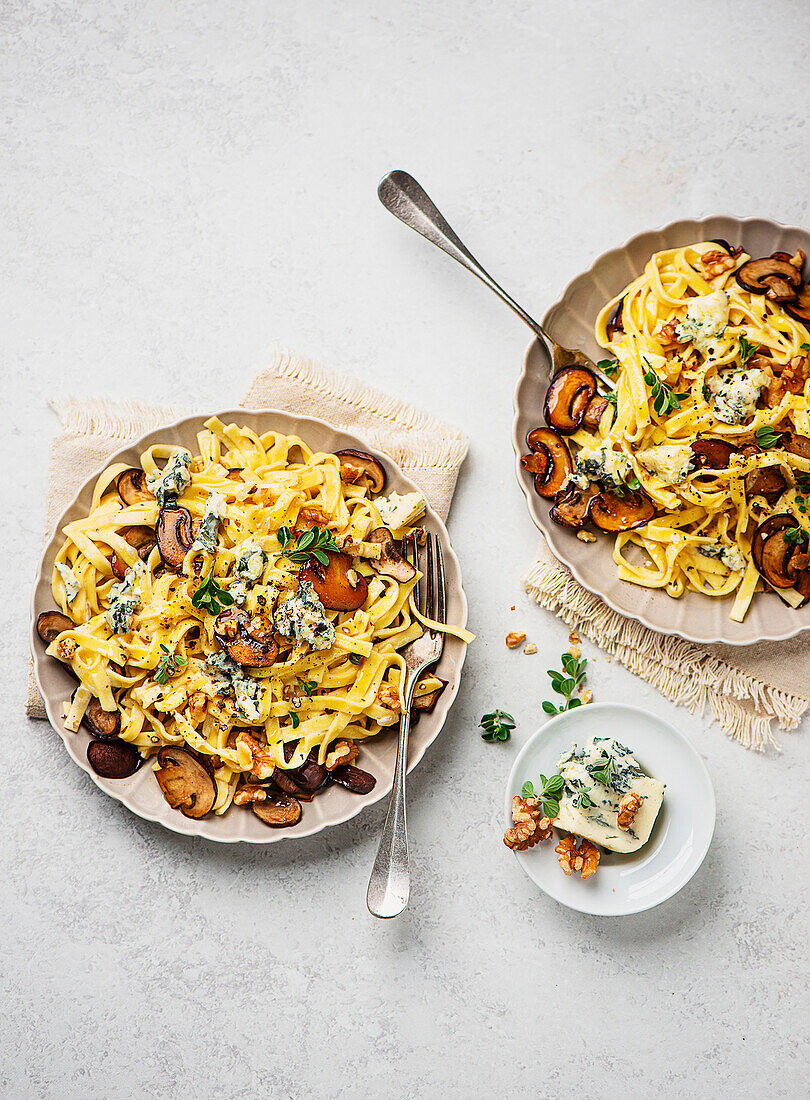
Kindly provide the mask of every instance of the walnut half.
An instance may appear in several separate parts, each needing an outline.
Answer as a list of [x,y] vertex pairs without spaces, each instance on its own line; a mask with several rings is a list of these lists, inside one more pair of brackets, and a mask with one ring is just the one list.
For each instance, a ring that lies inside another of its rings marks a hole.
[[543,814],[542,805],[536,797],[525,798],[515,795],[512,802],[512,814],[514,827],[506,830],[504,834],[504,844],[513,850],[524,851],[541,841],[548,840],[552,831],[551,819]]
[[577,838],[570,834],[561,839],[555,847],[555,851],[558,855],[558,860],[564,873],[569,876],[573,873],[579,872],[584,880],[596,872],[601,857],[598,848],[588,840],[582,839],[579,849],[577,849]]
[[623,796],[619,804],[618,819],[618,827],[623,830],[629,829],[633,822],[642,804],[641,796],[635,792],[631,791]]

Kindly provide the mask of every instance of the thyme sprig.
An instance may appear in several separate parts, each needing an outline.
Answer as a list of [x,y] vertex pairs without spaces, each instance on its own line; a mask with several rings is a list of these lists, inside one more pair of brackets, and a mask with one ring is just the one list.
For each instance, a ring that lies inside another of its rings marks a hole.
[[543,814],[553,820],[560,814],[560,797],[564,788],[564,779],[559,773],[548,778],[540,774],[540,790],[536,793],[532,781],[526,781],[521,788],[521,797],[526,798],[535,797],[542,802]]
[[755,353],[758,351],[759,345],[750,343],[744,335],[739,335],[739,359],[742,366],[744,367]]
[[542,703],[542,708],[546,714],[557,714],[582,705],[582,700],[573,696],[575,691],[584,683],[587,658],[576,658],[569,653],[562,653],[561,658],[562,671],[552,670],[547,670],[547,674],[550,678],[552,689],[563,697],[564,703],[558,707],[555,703],[547,700]]
[[758,445],[764,449],[769,449],[776,446],[780,442],[782,433],[778,432],[770,425],[765,425],[755,430],[755,434]]
[[172,653],[165,644],[161,644],[160,647],[164,654],[159,661],[153,678],[155,682],[161,685],[165,685],[171,677],[173,677],[181,667],[185,666],[187,662],[186,658],[182,654]]
[[315,527],[299,533],[293,544],[293,533],[289,526],[283,526],[278,529],[277,535],[285,557],[297,564],[303,564],[313,558],[325,567],[329,565],[328,551],[337,553],[339,550],[332,532]]
[[481,735],[483,740],[490,743],[509,740],[512,731],[516,724],[513,716],[503,710],[498,709],[482,717],[480,724],[484,731]]
[[211,615],[218,615],[224,606],[231,606],[234,602],[234,597],[225,589],[220,586],[215,578],[212,571],[198,587],[192,596],[192,604],[195,608],[208,611]]
[[661,417],[672,411],[680,410],[680,401],[684,400],[689,396],[689,392],[675,393],[670,385],[660,379],[653,369],[646,357],[644,361],[648,368],[644,375],[644,381],[650,388],[654,411]]

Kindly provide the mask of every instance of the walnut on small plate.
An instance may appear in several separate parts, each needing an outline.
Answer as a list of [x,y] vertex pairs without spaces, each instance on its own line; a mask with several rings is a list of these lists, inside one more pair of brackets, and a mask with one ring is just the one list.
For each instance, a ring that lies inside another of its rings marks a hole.
[[577,846],[577,838],[573,834],[569,834],[560,840],[555,848],[561,868],[567,876],[579,872],[584,880],[596,872],[600,858],[600,853],[597,847],[589,841],[583,838],[578,849]]
[[542,803],[535,797],[525,798],[515,795],[512,802],[512,814],[514,827],[506,830],[504,834],[504,844],[513,850],[524,851],[541,841],[548,840],[552,831],[551,819],[543,814]]

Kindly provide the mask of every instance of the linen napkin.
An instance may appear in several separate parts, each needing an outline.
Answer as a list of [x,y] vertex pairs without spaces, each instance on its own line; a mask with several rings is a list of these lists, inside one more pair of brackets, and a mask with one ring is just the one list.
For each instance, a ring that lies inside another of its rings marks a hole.
[[[428,501],[444,520],[448,514],[459,470],[468,451],[468,440],[457,429],[399,399],[378,391],[364,382],[327,371],[314,362],[277,347],[269,366],[256,377],[241,405],[248,408],[274,408],[322,419],[363,439],[392,458],[420,487]],[[161,426],[201,410],[136,403],[68,398],[51,402],[63,425],[52,446],[48,507],[49,532],[84,481],[108,458],[128,442]],[[30,676],[27,709],[29,717],[46,718],[45,709],[34,679]]]
[[703,645],[651,631],[640,623],[620,615],[578,583],[566,567],[559,562],[543,540],[537,560],[523,580],[527,592],[537,602],[612,655],[671,700],[701,714],[708,705],[715,719],[731,738],[752,749],[780,748],[772,730],[775,723],[784,730],[795,729],[810,704],[810,646],[803,636],[775,643],[765,642],[745,647],[732,647],[719,644]]

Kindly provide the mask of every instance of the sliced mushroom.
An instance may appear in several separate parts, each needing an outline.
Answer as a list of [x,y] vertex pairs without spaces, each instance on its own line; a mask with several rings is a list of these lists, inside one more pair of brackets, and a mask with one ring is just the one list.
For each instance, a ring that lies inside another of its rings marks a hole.
[[81,723],[90,733],[95,738],[105,741],[113,741],[117,739],[121,729],[121,714],[117,707],[114,711],[104,711],[98,698],[93,697],[88,705],[82,718]]
[[624,334],[623,319],[623,311],[624,299],[621,299],[617,304],[607,324],[606,331],[608,340],[612,342],[619,334]]
[[796,298],[796,289],[801,283],[801,274],[790,262],[772,256],[749,261],[741,266],[735,274],[736,281],[744,289],[755,294],[765,294],[768,299],[778,303],[789,302]]
[[810,459],[810,438],[800,435],[789,433],[785,433],[787,438],[783,437],[782,446],[789,452],[805,459]]
[[251,803],[251,808],[254,814],[267,825],[274,828],[281,828],[294,826],[301,819],[302,809],[300,802],[294,797],[281,793],[277,795],[271,795],[265,800]]
[[184,560],[194,541],[194,534],[191,515],[186,508],[176,506],[160,508],[155,533],[158,548],[164,565],[171,570],[177,570],[182,567]]
[[803,596],[803,603],[799,606],[803,606],[810,601],[810,569],[806,569],[798,574],[797,578],[794,584],[795,589]]
[[774,504],[780,497],[787,487],[787,482],[778,467],[771,466],[753,470],[745,475],[744,481],[746,497],[750,499],[755,496],[763,496],[770,504]]
[[154,773],[165,799],[173,809],[179,809],[187,817],[194,819],[202,818],[213,809],[217,792],[216,783],[207,769],[189,749],[165,746],[157,753],[157,761],[160,766]]
[[154,495],[148,490],[145,472],[141,469],[129,468],[116,477],[116,488],[124,503],[128,505],[155,501]]
[[810,286],[802,285],[798,290],[795,300],[784,304],[785,311],[793,318],[805,324],[810,324]]
[[406,583],[413,579],[416,574],[416,568],[400,553],[390,532],[386,527],[378,527],[367,536],[366,541],[381,545],[381,555],[379,559],[370,559],[370,563],[377,572],[383,575],[389,576],[401,583]]
[[[538,494],[546,498],[555,497],[573,468],[570,453],[564,440],[555,429],[540,427],[528,432],[527,444],[532,454],[521,457],[521,465],[535,474],[534,485]],[[541,454],[547,459],[545,472],[539,472],[531,469],[531,459],[534,454]]]
[[299,574],[300,583],[309,581],[326,609],[343,611],[353,611],[363,606],[368,592],[367,580],[356,570],[353,558],[342,552],[327,552],[329,562],[327,566],[313,559],[302,565]]
[[344,449],[334,453],[340,459],[341,479],[350,483],[366,484],[372,493],[380,493],[384,487],[386,478],[386,472],[383,466],[374,456],[360,450],[350,449]]
[[303,801],[311,801],[314,796],[314,792],[308,791],[303,789],[290,777],[291,773],[280,768],[276,767],[271,778],[273,783],[284,793]]
[[586,408],[582,423],[583,427],[591,431],[597,431],[601,419],[609,404],[607,399],[597,394],[591,398]]
[[752,559],[758,571],[762,573],[762,552],[765,541],[773,534],[787,528],[799,526],[798,522],[794,516],[788,513],[781,513],[769,517],[758,526],[752,539],[751,550]]
[[278,656],[279,648],[274,638],[272,618],[266,615],[251,615],[242,608],[232,607],[221,612],[215,621],[215,636],[220,645],[234,661],[247,668],[261,668],[271,666]]
[[76,624],[69,618],[60,612],[54,610],[44,612],[39,615],[36,622],[36,630],[43,643],[48,646],[64,631],[73,629]]
[[575,530],[581,530],[587,523],[593,502],[599,495],[598,485],[591,483],[585,490],[573,485],[569,486],[562,490],[556,495],[554,504],[549,513],[551,519],[560,525]]
[[728,467],[732,455],[738,452],[738,448],[724,439],[702,437],[695,440],[691,445],[691,449],[697,457],[699,468],[724,469]]
[[142,759],[136,748],[130,743],[118,739],[114,741],[90,740],[86,752],[88,762],[95,773],[104,778],[111,779],[123,779],[135,773],[142,763]]
[[572,366],[564,368],[555,375],[551,382],[546,395],[544,407],[544,415],[547,423],[562,434],[569,434],[577,430],[581,425],[590,402],[596,393],[597,380],[594,374],[586,368]]
[[292,779],[294,783],[304,791],[313,793],[321,788],[328,781],[329,773],[325,767],[317,761],[317,751],[313,750],[308,756],[304,763],[297,768],[289,770],[287,774]]
[[[124,540],[136,549],[141,560],[146,561],[156,543],[156,534],[152,528],[145,526],[133,526],[122,529],[119,533]],[[123,579],[129,567],[125,560],[118,555],[114,553],[110,564],[116,576]]]
[[795,546],[792,554],[789,559],[788,566],[788,570],[794,574],[804,573],[810,566],[810,550],[806,541],[804,544],[799,544]]
[[769,584],[776,588],[787,588],[792,587],[796,579],[796,573],[790,565],[790,560],[796,548],[794,544],[785,540],[783,531],[777,531],[769,536],[764,542],[762,546],[761,564],[760,571]]
[[590,509],[590,517],[596,526],[603,530],[611,532],[624,532],[640,527],[649,522],[655,516],[655,510],[651,501],[643,493],[628,491],[622,498],[609,491],[603,491],[592,501]]
[[420,712],[427,713],[431,713],[435,707],[437,700],[447,686],[447,681],[441,680],[440,686],[423,695],[414,695],[413,708]]
[[341,765],[333,770],[330,774],[332,781],[354,793],[362,795],[368,794],[376,786],[376,780],[373,775],[351,765]]

